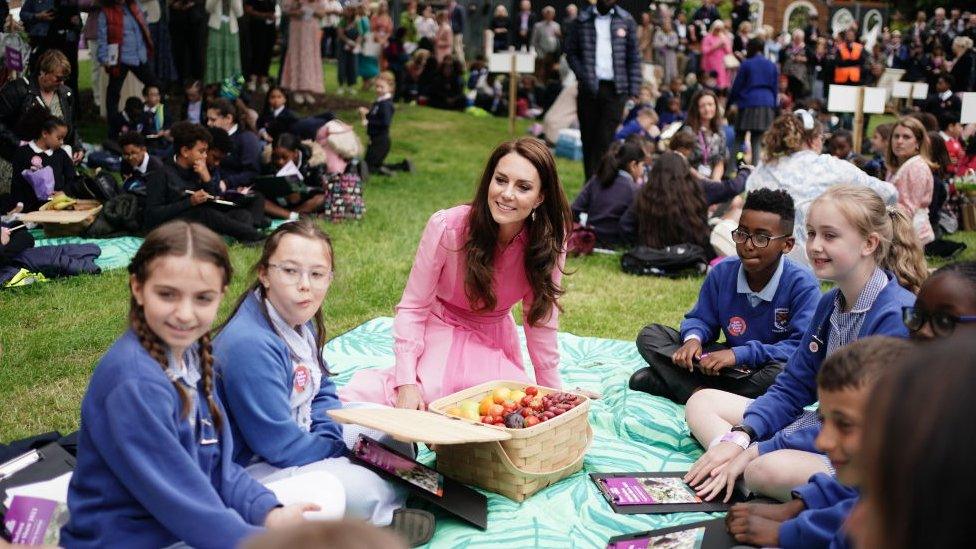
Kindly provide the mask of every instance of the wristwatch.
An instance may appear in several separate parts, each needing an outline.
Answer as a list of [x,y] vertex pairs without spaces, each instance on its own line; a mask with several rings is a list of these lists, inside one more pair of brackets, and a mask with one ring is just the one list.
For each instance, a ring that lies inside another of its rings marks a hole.
[[731,431],[734,432],[738,431],[746,434],[749,438],[750,442],[755,441],[756,437],[756,434],[753,428],[745,424],[739,424],[732,427]]

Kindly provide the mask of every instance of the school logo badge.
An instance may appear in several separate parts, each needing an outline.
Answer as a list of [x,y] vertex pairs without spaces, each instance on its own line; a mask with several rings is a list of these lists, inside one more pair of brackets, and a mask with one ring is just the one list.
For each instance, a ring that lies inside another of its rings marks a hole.
[[294,371],[294,383],[293,381],[294,390],[300,393],[303,392],[311,381],[311,374],[308,368],[304,364],[300,364]]
[[728,323],[727,330],[730,335],[735,336],[740,336],[746,332],[747,328],[747,324],[743,317],[735,316],[730,318]]
[[786,332],[790,316],[788,308],[776,308],[774,311],[774,317],[773,330],[777,332]]

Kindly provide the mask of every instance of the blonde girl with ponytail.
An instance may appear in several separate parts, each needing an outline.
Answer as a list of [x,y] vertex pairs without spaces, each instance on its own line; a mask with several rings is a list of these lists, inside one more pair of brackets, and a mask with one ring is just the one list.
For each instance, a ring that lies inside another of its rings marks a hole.
[[181,543],[196,547],[235,546],[264,527],[271,528],[301,523],[304,511],[316,511],[318,506],[303,503],[283,507],[274,494],[255,481],[232,461],[230,428],[214,389],[214,368],[210,330],[233,272],[226,247],[221,237],[200,225],[175,220],[157,228],[148,235],[129,266],[130,305],[129,328],[102,357],[94,372],[82,402],[77,463],[68,492],[69,523],[61,531],[62,544],[73,547],[142,546],[165,547]]
[[784,369],[764,395],[754,400],[710,388],[697,391],[686,404],[686,417],[694,436],[708,450],[692,467],[685,480],[707,498],[730,492],[737,477],[742,473],[746,489],[786,502],[792,490],[817,473],[831,473],[829,462],[812,444],[820,429],[815,413],[803,410],[817,400],[816,377],[823,360],[843,345],[873,335],[907,338],[908,331],[902,320],[902,308],[914,306],[915,295],[928,274],[921,244],[908,217],[896,206],[887,206],[878,194],[864,186],[838,185],[827,190],[812,202],[805,224],[806,252],[814,273],[819,279],[832,282],[836,286],[821,297],[806,334]]

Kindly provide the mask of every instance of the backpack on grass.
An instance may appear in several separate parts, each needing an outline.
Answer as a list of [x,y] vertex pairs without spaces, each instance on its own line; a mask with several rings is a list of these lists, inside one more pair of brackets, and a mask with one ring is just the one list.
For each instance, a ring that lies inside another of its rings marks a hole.
[[621,267],[624,272],[635,275],[650,276],[677,277],[704,273],[707,267],[708,260],[703,249],[699,245],[685,243],[657,249],[644,246],[638,246],[625,253],[621,258]]

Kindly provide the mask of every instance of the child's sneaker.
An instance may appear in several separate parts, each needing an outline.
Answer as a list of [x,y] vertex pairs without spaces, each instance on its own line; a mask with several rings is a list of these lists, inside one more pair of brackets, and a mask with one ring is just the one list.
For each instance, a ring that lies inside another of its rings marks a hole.
[[414,167],[412,162],[408,159],[404,159],[400,164],[401,168],[404,172],[411,173],[414,171]]

